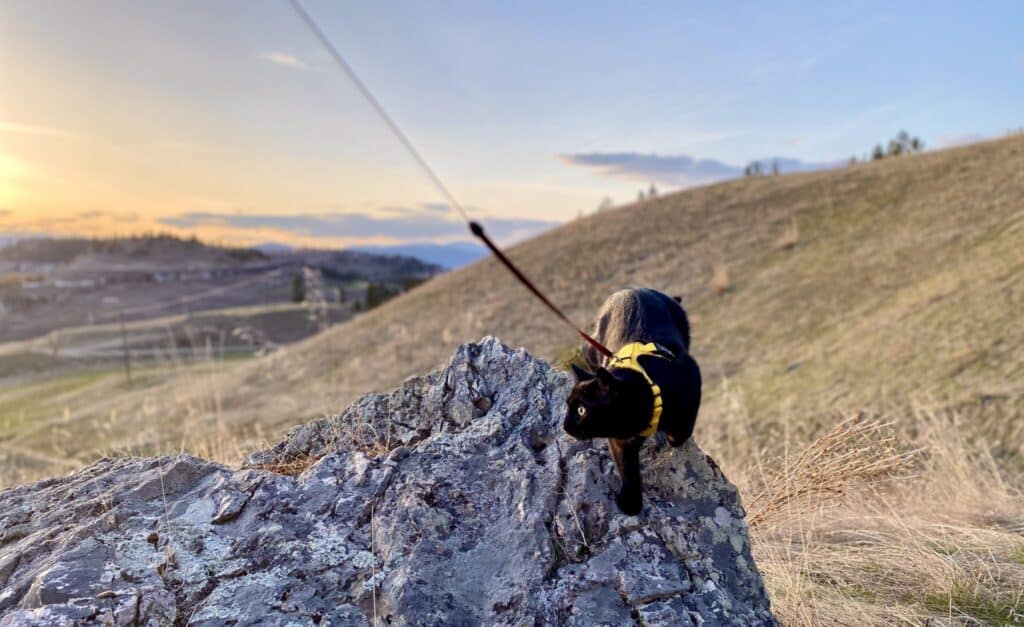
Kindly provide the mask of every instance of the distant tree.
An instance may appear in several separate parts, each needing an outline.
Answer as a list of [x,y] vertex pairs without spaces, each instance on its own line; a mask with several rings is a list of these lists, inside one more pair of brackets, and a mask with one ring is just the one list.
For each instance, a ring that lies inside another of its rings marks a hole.
[[744,176],[750,177],[751,176],[758,176],[762,175],[762,164],[758,161],[753,161],[747,165],[744,171]]
[[384,301],[383,294],[383,286],[375,282],[371,282],[367,285],[365,297],[365,309],[368,310],[372,309],[380,305]]
[[848,165],[854,165],[858,163],[858,158],[854,155],[849,158]]
[[401,280],[402,291],[406,291],[410,290],[419,285],[423,283],[426,279],[422,277],[406,277]]
[[773,160],[772,164],[772,168],[771,172],[773,176],[777,176],[780,172],[779,167],[778,160]]
[[905,131],[901,130],[894,138],[889,141],[884,149],[881,144],[876,145],[870,157],[874,160],[885,158],[917,153],[924,150],[924,142],[918,137],[912,136]]
[[640,203],[641,202],[645,200],[645,195],[643,189],[639,190],[637,199]]
[[367,310],[371,309],[379,304],[379,296],[378,296],[376,283],[371,282],[367,284],[364,296],[364,308]]
[[612,198],[606,195],[601,201],[597,208],[597,212],[605,211],[614,207],[614,202]]
[[340,304],[346,303],[347,296],[344,287],[336,287],[335,291],[336,293],[336,302]]
[[294,275],[291,286],[291,300],[295,303],[301,303],[305,301],[305,283],[302,273]]
[[898,148],[898,154],[911,154],[923,151],[924,146],[923,142],[916,136],[911,136],[905,131],[901,130],[894,140]]
[[400,290],[385,283],[370,282],[367,286],[364,302],[365,302],[365,310],[370,310],[382,304],[400,293]]
[[649,198],[654,198],[658,196],[658,191],[653,181],[650,185],[647,196]]

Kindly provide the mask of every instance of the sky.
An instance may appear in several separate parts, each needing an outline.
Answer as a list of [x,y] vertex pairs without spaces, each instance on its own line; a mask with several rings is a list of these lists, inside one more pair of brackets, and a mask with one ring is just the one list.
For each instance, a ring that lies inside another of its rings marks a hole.
[[[1024,126],[1024,3],[870,2],[819,3],[393,2],[335,2],[303,0],[305,6],[464,206],[504,242],[520,239],[594,210],[607,197],[624,204],[653,182],[664,192],[734,177],[753,159],[778,158],[786,170],[813,169],[847,161],[906,128],[933,149],[990,138]],[[5,0],[0,9],[0,235],[113,235],[163,231],[241,246],[270,241],[321,247],[463,241],[466,229],[284,0],[179,0],[172,2]]]

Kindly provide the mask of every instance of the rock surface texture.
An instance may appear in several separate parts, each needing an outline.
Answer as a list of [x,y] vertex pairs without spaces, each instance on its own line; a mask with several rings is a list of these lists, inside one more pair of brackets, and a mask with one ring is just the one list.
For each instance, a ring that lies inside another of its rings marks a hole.
[[390,395],[367,395],[337,417],[297,427],[275,448],[253,456],[239,472],[188,456],[141,459],[105,459],[77,473],[0,493],[0,625],[205,625],[238,624],[301,625],[775,625],[761,578],[752,561],[743,511],[735,488],[692,442],[676,449],[651,444],[644,451],[645,509],[638,517],[624,517],[613,504],[618,479],[602,443],[572,442],[559,429],[570,379],[541,361],[489,338],[460,348],[445,369],[408,381]]

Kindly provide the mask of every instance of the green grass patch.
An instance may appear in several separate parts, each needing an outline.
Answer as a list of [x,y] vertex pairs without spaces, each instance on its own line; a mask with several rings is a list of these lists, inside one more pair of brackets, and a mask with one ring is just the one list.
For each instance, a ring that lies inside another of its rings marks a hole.
[[960,552],[961,548],[953,542],[936,541],[931,543],[930,544],[930,548],[937,554],[948,557],[953,556]]
[[110,374],[111,370],[107,369],[63,375],[38,381],[9,386],[0,389],[0,435],[4,435],[30,420],[38,418],[46,411],[47,406],[52,404],[55,397],[90,386]]
[[1011,555],[1011,557],[1016,563],[1024,564],[1024,542],[1016,546]]
[[15,376],[45,372],[61,365],[61,361],[49,355],[31,352],[17,352],[19,353],[0,354],[0,379]]
[[1024,606],[1019,598],[1007,591],[980,591],[972,587],[964,586],[955,586],[950,593],[931,593],[924,598],[924,606],[930,611],[941,614],[951,614],[955,617],[971,619],[985,625],[1008,627],[1020,626],[1024,621]]
[[871,588],[861,583],[851,583],[853,584],[838,585],[837,588],[845,597],[869,603],[877,603],[883,598],[878,591]]

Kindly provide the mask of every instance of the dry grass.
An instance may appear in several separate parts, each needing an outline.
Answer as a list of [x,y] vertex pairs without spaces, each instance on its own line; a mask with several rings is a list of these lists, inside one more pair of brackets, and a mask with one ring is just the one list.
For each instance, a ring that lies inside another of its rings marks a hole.
[[712,276],[709,282],[709,286],[714,294],[721,295],[731,290],[733,286],[730,277],[728,265],[723,263],[719,263],[714,266]]
[[[748,482],[747,492],[757,494],[750,502],[754,513],[752,537],[755,556],[763,572],[779,619],[786,625],[1018,625],[1024,623],[1024,564],[1016,557],[1024,530],[1024,498],[1001,471],[985,446],[969,442],[968,430],[958,415],[918,409],[901,436],[879,423],[844,422],[806,449],[772,467],[773,478],[757,493],[758,475]],[[835,468],[842,479],[823,476],[806,463],[813,458],[818,469]],[[841,433],[862,445],[846,446],[832,441]]]
[[[647,285],[682,296],[693,321],[694,351],[705,375],[705,397],[695,438],[739,485],[749,508],[754,550],[780,618],[786,625],[1019,624],[1024,581],[1024,326],[1019,323],[1024,304],[1024,135],[990,143],[817,173],[741,180],[697,189],[583,218],[512,249],[511,256],[578,321],[591,316],[607,293],[627,285]],[[169,366],[163,374],[139,373],[130,387],[112,376],[0,390],[0,441],[0,455],[15,448],[37,455],[0,479],[12,482],[65,470],[100,453],[190,450],[231,463],[297,422],[336,413],[360,394],[393,386],[442,363],[459,343],[491,333],[545,357],[564,356],[571,337],[491,259],[435,279],[298,347],[242,363],[204,362]],[[727,260],[728,297],[718,299],[707,270]],[[345,434],[372,448],[388,438],[367,423]],[[298,459],[280,472],[301,472],[313,459]]]
[[821,507],[831,500],[843,497],[850,491],[884,481],[908,472],[914,459],[915,451],[900,450],[891,424],[854,416],[842,421],[812,443],[799,449],[792,458],[787,454],[769,464],[768,474],[747,504],[748,524],[753,527],[777,525],[814,507]]
[[792,217],[787,227],[775,243],[775,248],[782,250],[788,250],[795,247],[800,241],[800,232],[798,223],[795,217]]
[[[627,285],[648,285],[682,297],[694,320],[694,349],[710,384],[730,376],[744,391],[755,441],[778,441],[778,431],[805,428],[795,423],[836,410],[881,413],[912,391],[932,394],[946,402],[970,401],[971,394],[1019,394],[1024,326],[1016,324],[1024,282],[1024,217],[1018,200],[1024,193],[1024,136],[825,172],[739,180],[673,194],[581,219],[508,250],[511,257],[575,319],[585,323],[609,292]],[[491,334],[552,359],[573,339],[495,261],[488,259],[432,280],[378,308],[279,354],[217,368],[218,392],[179,377],[153,384],[46,403],[36,433],[19,435],[25,448],[49,448],[49,429],[69,410],[67,452],[80,460],[95,455],[89,424],[115,418],[127,427],[115,433],[111,445],[136,447],[139,433],[161,442],[163,428],[149,428],[157,419],[174,432],[187,416],[199,428],[221,421],[248,440],[257,424],[272,438],[283,429],[314,416],[333,414],[365,392],[389,390],[404,379],[442,364],[460,342]],[[714,298],[708,270],[725,261],[732,286],[727,298]],[[702,425],[716,425],[726,399],[714,392],[707,399]],[[781,231],[798,222],[800,244],[783,252],[776,247]]]
[[252,466],[253,468],[289,476],[298,476],[314,465],[320,458],[316,456],[306,455],[301,455],[286,459],[285,461],[263,464],[256,464]]

